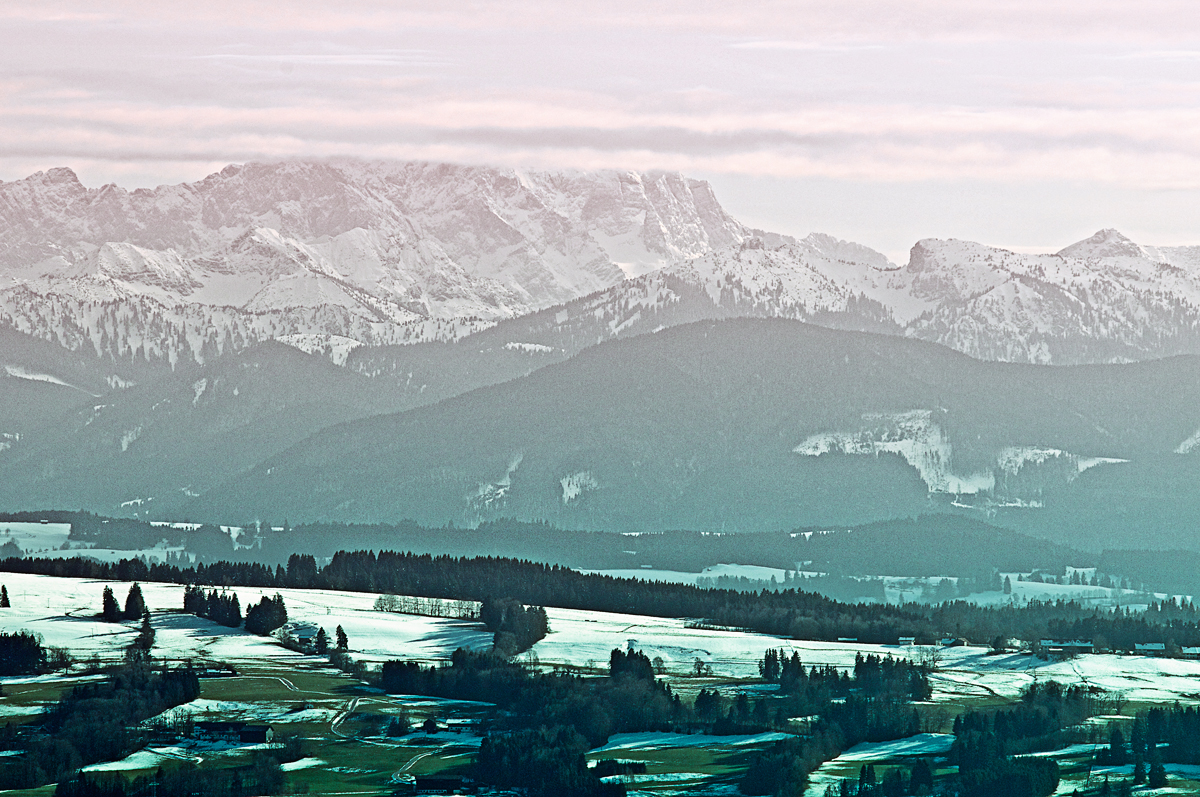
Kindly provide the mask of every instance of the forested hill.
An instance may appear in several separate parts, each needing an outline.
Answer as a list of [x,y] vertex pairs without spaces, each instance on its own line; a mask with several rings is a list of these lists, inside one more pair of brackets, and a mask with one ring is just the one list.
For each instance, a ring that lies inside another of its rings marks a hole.
[[1200,501],[1194,491],[1177,489],[1200,474],[1200,455],[1186,453],[1200,420],[1200,357],[1180,357],[1144,363],[1063,368],[978,361],[939,346],[897,337],[828,329],[789,320],[742,319],[690,324],[595,346],[524,377],[418,409],[329,427],[189,502],[183,510],[199,518],[228,522],[232,517],[289,517],[294,521],[393,522],[406,517],[428,526],[467,525],[507,517],[546,521],[569,528],[636,532],[686,528],[716,533],[847,526],[973,505],[980,517],[995,517],[1009,527],[1080,547],[1115,546],[1135,535],[1155,547],[1194,547],[1189,528]]
[[0,523],[42,521],[71,524],[71,542],[99,548],[135,551],[154,547],[164,541],[210,561],[246,559],[272,565],[284,563],[296,552],[326,560],[339,550],[397,550],[457,556],[489,555],[533,560],[585,569],[653,568],[697,572],[714,564],[733,563],[788,569],[806,561],[818,569],[857,575],[971,575],[981,570],[1062,572],[1063,566],[1094,566],[1096,555],[1040,540],[962,515],[927,515],[856,526],[806,527],[787,531],[746,534],[717,534],[683,530],[629,534],[563,529],[547,523],[504,519],[486,522],[474,528],[428,527],[409,521],[393,524],[314,523],[272,528],[270,524],[245,523],[236,551],[231,537],[213,526],[189,529],[124,518],[109,518],[82,512],[50,511],[0,514]]
[[67,510],[0,514],[0,524],[42,521],[70,524],[72,544],[135,552],[164,544],[181,547],[204,562],[247,560],[272,565],[285,564],[293,553],[304,553],[326,561],[339,550],[402,550],[416,553],[468,557],[484,554],[591,570],[652,568],[696,573],[715,565],[728,563],[827,572],[840,575],[943,576],[985,579],[994,571],[1063,573],[1065,567],[1095,568],[1167,594],[1200,594],[1200,554],[1184,551],[1107,550],[1098,554],[1033,538],[962,515],[926,515],[848,527],[810,527],[754,534],[717,534],[678,530],[630,535],[611,532],[578,531],[507,519],[484,523],[475,528],[428,528],[412,522],[372,525],[319,523],[271,528],[270,524],[245,523],[236,551],[230,535],[213,526],[187,529]]

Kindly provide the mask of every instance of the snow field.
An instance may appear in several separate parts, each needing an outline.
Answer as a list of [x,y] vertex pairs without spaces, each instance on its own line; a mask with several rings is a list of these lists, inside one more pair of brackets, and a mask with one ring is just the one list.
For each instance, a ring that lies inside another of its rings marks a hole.
[[732,747],[741,747],[771,743],[791,738],[790,734],[774,732],[729,736],[713,736],[701,734],[682,734],[663,732],[643,732],[614,734],[605,745],[594,749],[588,752],[595,754],[636,750],[652,750],[669,748],[727,746]]
[[[931,648],[793,640],[754,633],[688,628],[688,620],[554,608],[547,609],[551,631],[525,656],[543,665],[606,666],[612,649],[639,649],[652,659],[661,658],[668,676],[681,681],[693,673],[697,658],[718,678],[752,679],[758,677],[757,662],[769,647],[798,652],[805,666],[852,667],[857,653],[917,658],[929,655]],[[1015,696],[1036,679],[1090,684],[1137,701],[1200,701],[1200,662],[1135,656],[1091,655],[1065,660],[1045,660],[1018,654],[989,656],[983,647],[938,648],[939,667],[932,677],[935,702]],[[377,612],[372,609],[377,594],[285,589],[281,591],[291,619],[319,624],[331,637],[339,624],[347,631],[352,657],[374,663],[397,657],[430,662],[446,660],[460,646],[482,651],[491,645],[491,635],[478,624],[449,619]],[[107,582],[5,573],[0,578],[7,587],[14,607],[0,611],[0,631],[13,632],[24,628],[41,635],[48,646],[65,647],[77,658],[117,658],[136,633],[136,623],[107,624],[96,619]],[[289,651],[272,638],[258,637],[177,611],[182,607],[183,586],[149,583],[141,585],[156,631],[155,656],[174,659],[206,658],[233,664],[318,663],[318,658]],[[275,591],[241,588],[237,590],[243,609]],[[123,603],[129,583],[110,582],[118,601]]]
[[0,526],[0,546],[10,540],[20,547],[24,553],[42,553],[59,549],[66,542],[70,532],[70,524],[2,522]]
[[[371,661],[400,657],[429,661],[444,660],[459,646],[485,650],[491,643],[491,635],[476,625],[454,620],[377,612],[372,609],[376,594],[281,589],[290,619],[311,622],[324,627],[333,641],[335,627],[342,625],[349,639],[353,656]],[[124,602],[131,583],[98,581],[9,573],[1,573],[0,583],[6,584],[14,607],[0,612],[0,630],[11,632],[24,629],[40,634],[48,646],[68,648],[77,659],[99,654],[102,658],[117,658],[136,633],[137,622],[110,624],[97,619],[105,586],[111,586],[119,604]],[[141,587],[156,633],[154,655],[172,659],[205,658],[233,663],[252,661],[305,661],[313,659],[282,647],[274,638],[250,635],[241,630],[223,627],[209,620],[182,613],[183,586],[143,582]],[[274,590],[235,588],[244,611]]]

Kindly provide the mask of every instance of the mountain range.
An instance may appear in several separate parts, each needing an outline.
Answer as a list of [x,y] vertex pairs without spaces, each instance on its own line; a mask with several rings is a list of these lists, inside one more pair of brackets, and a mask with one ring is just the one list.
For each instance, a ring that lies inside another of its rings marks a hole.
[[245,520],[253,516],[468,523],[509,515],[579,527],[759,530],[817,523],[859,523],[931,510],[976,512],[1069,543],[1078,517],[1095,519],[1116,493],[1155,510],[1132,521],[1187,522],[1191,508],[1170,492],[1189,483],[1197,439],[1195,354],[1200,354],[1200,247],[1144,247],[1109,229],[1053,254],[1022,254],[959,240],[920,240],[903,266],[864,246],[816,233],[802,239],[748,228],[724,212],[708,184],[675,173],[535,172],[438,164],[333,160],[234,165],[195,183],[146,189],[86,188],[68,168],[0,184],[0,500],[8,507],[61,506],[115,513]]

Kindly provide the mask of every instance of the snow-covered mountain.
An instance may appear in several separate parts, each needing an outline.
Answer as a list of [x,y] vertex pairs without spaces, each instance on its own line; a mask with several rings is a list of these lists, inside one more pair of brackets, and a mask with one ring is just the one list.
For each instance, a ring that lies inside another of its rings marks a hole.
[[908,334],[943,344],[981,359],[1062,364],[1135,360],[1200,351],[1200,247],[1141,247],[1114,230],[1104,230],[1055,254],[1022,254],[962,241],[923,240],[915,246],[902,279],[907,280],[910,294],[929,303],[929,309],[908,324]]
[[127,363],[199,361],[272,338],[369,373],[403,370],[406,357],[372,347],[473,337],[514,347],[537,345],[565,357],[601,341],[697,320],[747,316],[792,318],[830,326],[907,335],[943,344],[980,359],[1062,364],[1128,361],[1200,351],[1200,247],[1144,247],[1109,229],[1053,254],[1023,254],[960,240],[921,240],[901,266],[869,248],[817,233],[798,239],[746,228],[723,211],[708,184],[673,173],[537,172],[440,164],[335,160],[233,165],[198,182],[129,192],[114,186],[86,189],[69,169],[55,169],[0,186],[0,324],[77,351],[93,351]]
[[909,263],[898,267],[876,251],[818,233],[801,240],[749,230],[743,241],[623,282],[605,290],[533,315],[505,321],[470,339],[514,346],[536,344],[568,356],[602,341],[699,320],[738,317],[776,317],[802,320],[826,326],[898,334],[936,342],[983,360],[1056,364],[1120,362],[1200,352],[1200,247],[1155,248],[1138,246],[1114,231],[1107,230],[1055,254],[1022,254],[970,242],[926,239],[913,246]]
[[127,357],[204,360],[206,353],[288,335],[300,343],[341,338],[374,345],[458,337],[490,324],[607,288],[626,278],[742,241],[747,231],[723,211],[706,183],[670,173],[538,173],[421,163],[330,161],[234,165],[195,183],[128,192],[113,185],[86,189],[70,169],[55,169],[0,186],[0,323],[71,348]]

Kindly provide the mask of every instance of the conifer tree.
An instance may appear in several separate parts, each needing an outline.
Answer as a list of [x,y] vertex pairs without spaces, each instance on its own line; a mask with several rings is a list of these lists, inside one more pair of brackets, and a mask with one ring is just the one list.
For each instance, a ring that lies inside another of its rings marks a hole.
[[1154,756],[1150,766],[1147,781],[1147,785],[1152,789],[1158,789],[1167,786],[1167,779],[1166,772],[1160,757],[1156,753]]
[[327,654],[329,648],[328,637],[323,627],[319,629],[315,639],[315,650],[317,654],[322,655]]
[[344,630],[341,625],[338,625],[336,629],[336,646],[338,651],[348,651],[348,638]]
[[147,610],[142,616],[142,622],[138,634],[132,646],[142,651],[149,651],[154,644],[155,636],[155,632],[150,623],[150,615]]
[[106,586],[103,591],[101,616],[104,621],[109,622],[118,622],[120,619],[120,609],[110,586]]
[[7,591],[6,585],[0,585],[0,608],[10,608],[11,606],[9,595]]
[[130,588],[125,602],[124,615],[124,619],[137,619],[143,616],[146,611],[146,605],[139,585],[136,581]]

